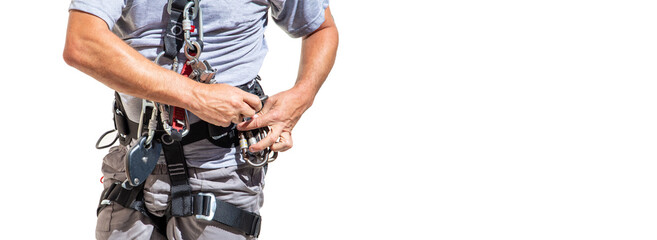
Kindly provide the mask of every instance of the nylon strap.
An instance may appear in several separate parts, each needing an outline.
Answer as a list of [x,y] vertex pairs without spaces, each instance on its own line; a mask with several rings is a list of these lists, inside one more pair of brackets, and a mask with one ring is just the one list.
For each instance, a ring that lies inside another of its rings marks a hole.
[[186,0],[171,0],[171,11],[169,15],[169,21],[165,30],[165,34],[163,39],[164,45],[164,56],[172,60],[177,56],[179,52],[183,45],[184,40],[182,24],[184,7],[190,1]]
[[163,143],[163,150],[171,183],[171,202],[170,206],[171,212],[171,216],[188,216],[192,215],[192,206],[191,187],[188,182],[187,166],[184,156],[183,148],[180,142],[174,141],[170,144]]
[[133,208],[135,201],[138,201],[139,195],[143,188],[143,184],[132,189],[126,189],[122,187],[120,182],[116,182],[102,192],[101,197],[99,201],[99,205],[97,209],[97,216],[103,208],[109,205],[110,202],[114,202],[124,207],[129,208]]
[[[212,220],[238,229],[244,232],[245,234],[258,237],[260,231],[261,217],[257,214],[246,211],[226,202],[220,200],[215,197],[216,207]],[[203,215],[208,216],[211,210],[208,204],[212,201],[211,196],[195,195],[194,198],[194,207],[193,211],[195,215]]]

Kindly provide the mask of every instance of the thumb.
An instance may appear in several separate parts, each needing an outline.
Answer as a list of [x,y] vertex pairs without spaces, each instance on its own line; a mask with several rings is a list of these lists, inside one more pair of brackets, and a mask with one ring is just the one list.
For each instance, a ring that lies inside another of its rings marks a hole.
[[265,127],[269,125],[269,121],[268,117],[261,112],[253,116],[251,120],[240,123],[236,126],[239,131],[245,131]]

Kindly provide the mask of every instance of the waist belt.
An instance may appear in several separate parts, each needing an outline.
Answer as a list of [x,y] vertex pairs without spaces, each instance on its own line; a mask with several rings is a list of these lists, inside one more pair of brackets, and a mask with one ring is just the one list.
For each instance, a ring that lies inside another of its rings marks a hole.
[[[239,144],[236,125],[232,123],[227,127],[216,126],[202,120],[190,125],[190,131],[180,142],[185,145],[204,139],[206,139],[215,145],[220,147],[227,148],[235,147]],[[143,129],[139,131],[139,123],[128,119],[119,95],[115,92],[114,117],[115,127],[118,132],[118,136],[119,140],[122,145],[128,145],[132,139],[139,139],[138,132],[144,132],[148,129]],[[261,77],[257,76],[251,82],[238,86],[238,88],[262,98],[265,94],[259,82]],[[159,124],[156,137],[159,138],[164,132],[163,127]]]
[[[229,148],[235,147],[238,143],[237,130],[235,124],[232,124],[228,127],[223,127],[214,125],[201,120],[201,121],[191,124],[189,133],[179,142],[183,145],[190,144],[201,140],[206,139],[218,147]],[[116,122],[123,122],[123,124],[117,124],[116,127],[119,133],[119,140],[122,145],[128,145],[131,139],[136,139],[140,136],[137,136],[139,125],[139,123],[130,120],[125,117],[123,121],[116,110],[115,112],[115,118],[121,119]],[[160,124],[156,133],[156,138],[161,137],[165,132]]]

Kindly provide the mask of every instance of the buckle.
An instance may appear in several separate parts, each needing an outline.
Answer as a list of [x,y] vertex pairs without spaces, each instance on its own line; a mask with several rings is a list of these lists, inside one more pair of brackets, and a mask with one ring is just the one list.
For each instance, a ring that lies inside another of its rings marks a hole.
[[252,236],[256,237],[257,238],[259,236],[261,228],[261,218],[258,214],[257,216],[256,214],[254,222],[252,224]]
[[[209,214],[207,215],[199,214],[195,215],[196,219],[199,219],[209,221],[213,221],[213,219],[217,206],[215,195],[211,193],[198,193],[197,195],[202,197],[204,204],[206,201],[205,202],[206,197],[210,199],[209,201],[209,205],[210,206],[204,205],[204,209],[208,209],[209,207]],[[202,210],[201,213],[203,212]]]

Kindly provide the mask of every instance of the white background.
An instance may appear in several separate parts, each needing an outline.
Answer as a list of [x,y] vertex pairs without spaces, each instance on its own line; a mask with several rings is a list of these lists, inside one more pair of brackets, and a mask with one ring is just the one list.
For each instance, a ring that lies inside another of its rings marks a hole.
[[[337,64],[312,107],[294,130],[295,147],[271,165],[267,180],[262,239],[609,239],[657,239],[657,126],[657,41],[655,1],[595,1],[591,0],[515,1],[357,1],[333,0],[331,6],[341,36]],[[94,239],[95,209],[102,186],[99,182],[101,160],[106,151],[95,150],[93,146],[99,134],[112,127],[110,110],[112,90],[63,63],[62,57],[69,0],[52,1],[15,1],[3,10],[1,111],[0,116],[2,160],[0,209],[3,239]],[[271,49],[261,73],[266,90],[271,94],[289,88],[295,80],[300,40],[289,38],[272,24],[266,33]]]

